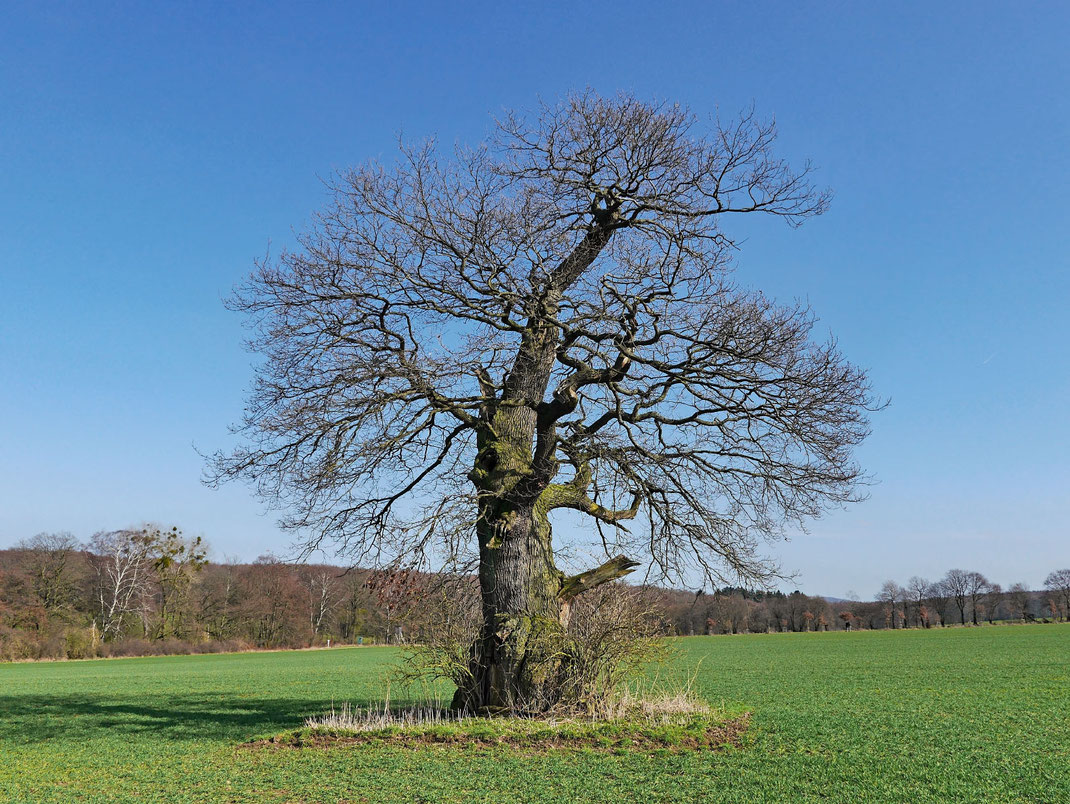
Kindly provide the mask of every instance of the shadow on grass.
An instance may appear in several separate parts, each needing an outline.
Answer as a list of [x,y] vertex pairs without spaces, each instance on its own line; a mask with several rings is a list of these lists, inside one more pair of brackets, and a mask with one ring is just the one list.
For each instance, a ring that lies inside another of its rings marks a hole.
[[[275,731],[301,727],[306,717],[321,715],[332,706],[332,701],[319,699],[235,697],[232,693],[204,692],[193,695],[145,696],[129,700],[101,695],[38,695],[0,696],[0,745],[26,744],[61,738],[65,741],[93,739],[113,739],[144,734],[175,740],[210,740],[240,742]],[[352,700],[351,704],[358,707],[372,705],[372,701]]]

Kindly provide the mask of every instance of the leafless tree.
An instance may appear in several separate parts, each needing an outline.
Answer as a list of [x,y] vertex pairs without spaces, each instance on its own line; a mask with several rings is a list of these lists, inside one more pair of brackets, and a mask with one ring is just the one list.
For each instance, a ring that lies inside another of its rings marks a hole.
[[99,532],[92,537],[89,546],[89,559],[95,573],[95,592],[102,637],[107,640],[121,635],[131,615],[143,614],[152,573],[152,541],[147,530],[124,529],[110,532]]
[[68,606],[73,598],[75,580],[72,574],[72,556],[84,549],[69,531],[53,533],[40,533],[18,544],[18,549],[25,551],[27,555],[27,568],[34,594],[40,604],[46,611],[53,612]]
[[749,612],[746,602],[738,592],[730,594],[715,594],[707,609],[707,623],[710,628],[719,626],[722,633],[738,633],[744,630],[744,624]]
[[987,589],[984,594],[982,603],[985,614],[985,618],[991,624],[998,618],[1000,606],[1004,599],[1004,593],[1000,584],[996,583],[989,583]]
[[331,613],[340,602],[340,586],[336,570],[320,567],[304,567],[301,573],[302,584],[308,595],[308,602],[310,633],[313,640],[322,634]]
[[927,597],[931,602],[939,618],[941,627],[946,626],[954,597],[946,578],[933,583],[928,590]]
[[1061,604],[1065,619],[1070,619],[1070,569],[1062,569],[1050,573],[1045,580],[1045,587]]
[[967,621],[965,612],[969,600],[971,583],[970,573],[960,569],[953,569],[948,571],[942,582],[949,596],[953,601],[959,612],[961,624],[965,625]]
[[[552,647],[575,597],[646,564],[653,574],[677,579],[696,571],[713,583],[742,579],[767,584],[779,570],[759,549],[763,539],[858,497],[861,474],[850,453],[868,433],[867,412],[875,406],[865,375],[842,357],[835,342],[813,340],[814,316],[802,306],[783,306],[733,285],[728,272],[737,244],[721,225],[732,214],[765,213],[796,224],[825,210],[829,196],[773,155],[774,127],[748,113],[729,123],[705,125],[684,107],[584,92],[528,115],[507,114],[487,144],[439,158],[434,143],[402,147],[396,165],[369,164],[336,177],[332,202],[301,239],[301,248],[262,263],[231,303],[252,320],[252,348],[264,356],[241,429],[244,446],[213,461],[210,483],[241,476],[287,512],[283,524],[299,532],[310,550],[330,540],[356,562],[388,562],[477,552],[484,628],[473,649],[471,684],[458,691],[457,706],[522,708],[524,700],[552,701],[539,679],[557,678],[563,652]],[[570,576],[556,564],[549,516],[564,508],[590,517],[592,543],[606,556],[603,564]]]
[[1019,582],[1012,585],[1008,591],[1005,598],[1007,604],[1010,609],[1012,617],[1019,619],[1027,620],[1032,620],[1031,605],[1031,595],[1027,585]]
[[972,625],[978,625],[978,612],[991,588],[991,584],[985,576],[978,572],[972,571],[965,574],[966,592],[969,598],[971,609]]
[[303,643],[307,631],[302,610],[304,591],[298,581],[294,567],[283,562],[271,554],[266,554],[257,558],[253,564],[243,567],[240,580],[238,616],[242,618],[245,629],[260,647],[294,646]]
[[366,584],[367,574],[351,570],[339,576],[342,600],[335,618],[339,635],[345,641],[352,642],[365,632],[373,613],[371,601],[373,594]]
[[921,615],[925,600],[929,597],[932,585],[927,579],[917,576],[912,576],[908,581],[905,590],[905,599],[914,610],[918,626],[929,627],[928,617]]
[[223,563],[209,566],[200,586],[200,613],[207,635],[213,639],[222,640],[230,638],[236,626],[235,613],[238,603],[238,589],[237,558],[226,557]]
[[902,591],[900,586],[892,580],[888,580],[883,585],[876,599],[886,606],[889,622],[892,629],[896,628],[896,604],[902,601]]

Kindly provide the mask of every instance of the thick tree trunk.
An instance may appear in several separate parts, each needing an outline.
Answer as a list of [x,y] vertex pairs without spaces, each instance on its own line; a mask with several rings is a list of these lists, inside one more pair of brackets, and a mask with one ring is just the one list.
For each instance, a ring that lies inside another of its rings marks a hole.
[[542,713],[560,702],[564,680],[569,668],[567,632],[571,602],[583,592],[631,573],[638,564],[622,556],[614,557],[600,566],[574,576],[567,576],[555,566],[545,496],[536,505],[510,509],[496,501],[483,504],[479,523],[480,565],[479,574],[482,608],[482,631],[472,648],[467,676],[462,680],[452,702],[453,709],[494,713]]
[[567,610],[561,595],[565,575],[554,566],[549,524],[544,513],[528,508],[482,520],[480,538],[480,580],[483,621],[482,632],[472,651],[469,679],[458,690],[453,703],[456,709],[522,712],[543,711],[557,702]]

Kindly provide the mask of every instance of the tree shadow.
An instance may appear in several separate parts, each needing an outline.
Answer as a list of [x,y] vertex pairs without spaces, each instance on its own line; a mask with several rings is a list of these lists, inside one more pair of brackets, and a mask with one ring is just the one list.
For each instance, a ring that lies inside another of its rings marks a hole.
[[[136,700],[125,700],[104,695],[0,695],[0,744],[22,744],[42,742],[55,738],[66,741],[107,738],[148,733],[157,739],[240,742],[259,735],[300,727],[307,717],[321,715],[335,704],[330,699],[241,697],[224,691],[206,691],[187,695],[142,696]],[[371,706],[375,701],[353,700],[348,702],[354,706]]]

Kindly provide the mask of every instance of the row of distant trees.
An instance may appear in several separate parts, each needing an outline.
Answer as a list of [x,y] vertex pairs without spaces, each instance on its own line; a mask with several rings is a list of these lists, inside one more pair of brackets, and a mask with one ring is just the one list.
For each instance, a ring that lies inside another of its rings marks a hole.
[[406,639],[406,627],[413,621],[414,575],[285,562],[269,554],[249,563],[207,561],[208,548],[200,537],[188,538],[178,528],[144,527],[97,533],[84,545],[68,533],[40,534],[0,553],[0,659],[79,658],[95,656],[307,646],[324,643]]
[[[188,538],[179,529],[150,526],[97,533],[85,545],[67,533],[40,534],[0,553],[0,659],[62,658],[306,646],[328,643],[419,641],[455,613],[456,583],[449,593],[453,602],[440,600],[443,591],[429,575],[408,571],[391,572],[289,563],[267,554],[250,563],[208,562],[208,548],[200,537]],[[915,576],[903,586],[888,580],[875,601],[833,601],[813,595],[726,588],[710,593],[651,589],[649,597],[661,612],[664,634],[702,634],[923,627],[1002,621],[1051,620],[1070,617],[1070,569],[1049,573],[1043,591],[1031,591],[1020,582],[1005,590],[979,573],[955,569],[935,583]]]
[[836,611],[832,603],[823,597],[810,596],[797,591],[791,593],[754,591],[742,588],[727,587],[710,593],[671,593],[666,608],[669,623],[674,632],[684,635],[744,633],[761,633],[781,631],[823,631],[837,628]]
[[952,569],[940,580],[933,582],[914,575],[904,587],[891,580],[884,583],[877,597],[889,627],[929,627],[933,625],[968,624],[977,625],[982,621],[1055,619],[1070,616],[1070,569],[1055,570],[1046,577],[1044,592],[1034,594],[1025,583],[1018,582],[1005,589],[999,584],[992,582],[980,572]]
[[1028,622],[1070,619],[1070,569],[1053,571],[1046,577],[1044,590],[1032,591],[1023,583],[1016,583],[1005,589],[978,572],[953,569],[935,583],[915,575],[903,586],[891,580],[885,583],[875,601],[834,601],[801,593],[761,592],[729,587],[707,594],[670,593],[666,602],[669,621],[676,632],[686,634],[708,634],[783,631],[810,631],[947,626],[1013,621]]

